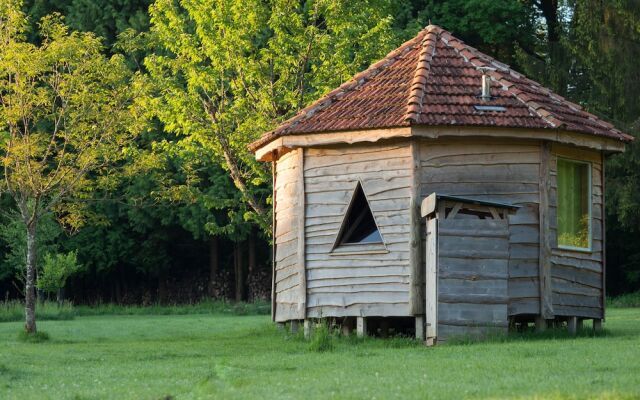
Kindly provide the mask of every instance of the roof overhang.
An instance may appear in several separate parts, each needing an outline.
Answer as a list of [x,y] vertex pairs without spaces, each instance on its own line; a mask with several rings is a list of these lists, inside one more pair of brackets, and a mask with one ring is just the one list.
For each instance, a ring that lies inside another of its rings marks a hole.
[[626,143],[618,139],[556,129],[533,129],[493,127],[473,127],[461,126],[457,127],[410,126],[404,127],[347,131],[341,131],[286,135],[275,139],[254,150],[257,161],[272,161],[277,159],[282,155],[295,148],[320,146],[340,144],[371,143],[391,139],[412,137],[437,140],[443,138],[466,138],[471,137],[547,141],[564,144],[611,153],[624,152]]

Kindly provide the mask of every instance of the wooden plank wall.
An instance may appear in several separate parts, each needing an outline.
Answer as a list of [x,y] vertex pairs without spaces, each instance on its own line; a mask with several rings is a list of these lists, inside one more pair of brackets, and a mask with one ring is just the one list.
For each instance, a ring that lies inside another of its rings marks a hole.
[[[601,155],[598,151],[579,150],[564,146],[553,145],[551,151],[550,174],[551,187],[549,200],[551,243],[552,250],[551,259],[552,297],[555,316],[575,316],[589,318],[603,318],[602,290],[603,286],[602,266],[604,257],[603,238],[603,192]],[[561,250],[557,246],[557,160],[559,156],[564,158],[591,162],[592,188],[592,251],[588,252]]]
[[[304,174],[306,193],[306,207],[305,240],[307,275],[307,317],[348,316],[409,316],[410,270],[411,215],[409,211],[412,188],[412,155],[409,143],[405,141],[367,144],[340,145],[306,149]],[[362,184],[388,252],[372,251],[372,246],[363,246],[361,254],[357,254],[357,247],[352,254],[332,253],[332,248],[358,180]]]
[[303,319],[305,315],[305,309],[304,264],[299,261],[299,222],[301,209],[299,202],[305,198],[299,194],[304,193],[301,170],[303,157],[302,148],[284,154],[276,163],[275,198],[275,238],[276,250],[275,261],[276,265],[275,276],[275,320],[279,322],[295,319]]
[[439,219],[438,224],[438,335],[438,341],[445,340],[452,335],[485,334],[498,331],[506,332],[508,325],[508,287],[509,233],[507,220]]
[[421,169],[421,197],[423,198],[434,192],[514,204],[522,207],[517,212],[509,217],[510,228],[509,293],[509,315],[524,314],[538,314],[540,309],[539,298],[539,270],[538,266],[539,240],[538,208],[539,204],[539,177],[540,147],[538,142],[516,142],[512,140],[484,140],[480,138],[470,138],[433,141],[423,140],[420,147]]

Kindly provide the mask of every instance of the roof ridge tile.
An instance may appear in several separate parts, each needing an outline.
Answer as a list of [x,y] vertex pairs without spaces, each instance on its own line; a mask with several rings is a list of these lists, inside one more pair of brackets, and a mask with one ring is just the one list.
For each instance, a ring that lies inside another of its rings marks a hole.
[[431,67],[431,62],[436,50],[436,45],[441,29],[430,24],[425,30],[426,34],[421,43],[421,49],[411,85],[407,102],[407,111],[404,120],[410,123],[414,123],[418,122],[420,113],[422,112],[425,87]]

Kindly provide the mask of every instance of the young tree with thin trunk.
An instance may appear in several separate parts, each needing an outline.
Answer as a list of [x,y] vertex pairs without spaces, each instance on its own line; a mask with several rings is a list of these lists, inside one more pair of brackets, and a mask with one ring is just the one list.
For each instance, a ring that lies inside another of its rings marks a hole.
[[25,277],[25,330],[29,333],[36,333],[35,306],[35,285],[37,274],[36,243],[39,223],[44,216],[52,212],[64,226],[78,228],[85,217],[82,204],[98,186],[108,185],[115,173],[111,167],[123,157],[123,150],[130,142],[131,137],[127,129],[131,123],[129,108],[133,89],[129,85],[130,73],[121,57],[105,58],[100,39],[89,33],[69,32],[58,14],[43,18],[39,24],[41,39],[39,47],[25,40],[26,19],[21,10],[21,1],[4,1],[0,7],[0,155],[3,171],[0,193],[6,193],[13,198],[24,225],[27,243]]

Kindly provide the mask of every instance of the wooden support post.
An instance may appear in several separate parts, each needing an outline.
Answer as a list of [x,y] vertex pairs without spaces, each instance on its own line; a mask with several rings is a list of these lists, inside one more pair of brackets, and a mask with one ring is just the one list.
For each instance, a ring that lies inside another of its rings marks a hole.
[[425,340],[424,317],[422,316],[416,316],[415,319],[415,334],[416,340],[423,341]]
[[349,325],[346,321],[342,324],[341,328],[341,332],[343,336],[347,337],[351,335],[352,329],[351,325]]
[[546,330],[547,328],[547,320],[542,316],[536,316],[535,323],[535,327],[537,332],[542,332]]
[[365,317],[357,317],[357,336],[360,337],[365,337],[367,334],[367,321]]
[[421,167],[420,150],[419,142],[416,140],[411,140],[410,147],[413,161],[411,172],[412,180],[409,207],[410,228],[409,247],[410,284],[409,291],[409,305],[410,313],[415,314],[424,313],[425,303],[424,293],[425,287],[424,267],[421,246],[422,248],[422,220],[420,215],[421,199],[420,187],[421,183],[420,176]]
[[291,334],[297,334],[299,329],[299,324],[298,320],[292,320],[290,324],[290,330]]
[[551,156],[550,144],[547,141],[541,144],[540,152],[539,187],[540,198],[539,207],[539,235],[540,239],[539,252],[539,278],[540,310],[541,318],[552,319],[554,315],[552,300],[551,275],[551,251],[549,219],[549,199],[550,177],[549,167]]
[[308,319],[305,319],[304,322],[304,338],[306,339],[310,339],[311,336],[313,331],[313,324],[312,320]]
[[601,332],[603,328],[602,323],[602,319],[593,319],[593,328],[594,332]]
[[574,316],[573,317],[569,317],[568,322],[568,330],[571,335],[576,335],[577,331],[578,322],[578,318]]

